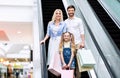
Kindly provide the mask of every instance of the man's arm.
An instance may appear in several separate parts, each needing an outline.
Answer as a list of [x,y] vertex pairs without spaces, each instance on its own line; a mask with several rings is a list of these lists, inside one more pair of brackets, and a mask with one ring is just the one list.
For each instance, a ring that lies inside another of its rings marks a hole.
[[79,45],[79,48],[84,48],[85,46],[85,38],[84,34],[81,34],[80,36],[82,41],[81,42]]

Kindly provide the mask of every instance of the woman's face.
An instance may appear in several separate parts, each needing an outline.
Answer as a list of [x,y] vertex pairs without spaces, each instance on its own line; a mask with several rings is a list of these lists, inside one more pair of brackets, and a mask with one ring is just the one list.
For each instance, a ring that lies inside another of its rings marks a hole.
[[69,33],[65,33],[63,38],[64,38],[65,43],[66,42],[70,41],[71,38]]
[[55,15],[56,17],[55,18],[56,20],[60,20],[61,18],[61,12],[60,11],[56,11]]

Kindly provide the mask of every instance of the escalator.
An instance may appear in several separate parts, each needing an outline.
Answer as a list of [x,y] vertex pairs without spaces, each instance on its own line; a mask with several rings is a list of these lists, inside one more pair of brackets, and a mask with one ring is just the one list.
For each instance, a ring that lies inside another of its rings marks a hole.
[[[65,20],[67,17],[67,15],[63,4],[62,0],[42,0],[42,7],[43,17],[44,29],[44,33],[46,33],[47,27],[48,22],[51,21],[52,16],[55,9],[61,9],[63,12],[63,17],[64,15],[63,19]],[[81,74],[81,78],[89,78],[88,73],[89,72],[82,72]],[[46,43],[46,53],[48,50],[48,40]],[[54,78],[52,76],[48,74],[48,78]]]
[[89,3],[93,9],[100,20],[108,32],[115,43],[120,50],[120,30],[115,23],[107,13],[104,9],[99,3],[97,0],[88,0]]

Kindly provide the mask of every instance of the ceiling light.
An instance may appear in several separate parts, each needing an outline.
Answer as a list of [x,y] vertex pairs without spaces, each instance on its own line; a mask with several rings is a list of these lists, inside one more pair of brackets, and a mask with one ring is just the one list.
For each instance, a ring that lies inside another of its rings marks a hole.
[[22,48],[25,50],[30,50],[30,46],[28,45],[26,45]]

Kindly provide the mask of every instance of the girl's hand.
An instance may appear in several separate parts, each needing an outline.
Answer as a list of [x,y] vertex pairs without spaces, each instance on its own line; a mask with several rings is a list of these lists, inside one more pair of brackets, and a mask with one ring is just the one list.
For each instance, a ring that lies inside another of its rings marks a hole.
[[65,70],[66,70],[66,66],[63,66],[62,69]]
[[66,69],[67,65],[65,64],[63,64],[62,68],[63,70]]
[[70,64],[68,64],[66,69],[70,69]]
[[41,44],[45,43],[45,40],[41,40],[43,41],[40,41],[40,45]]

